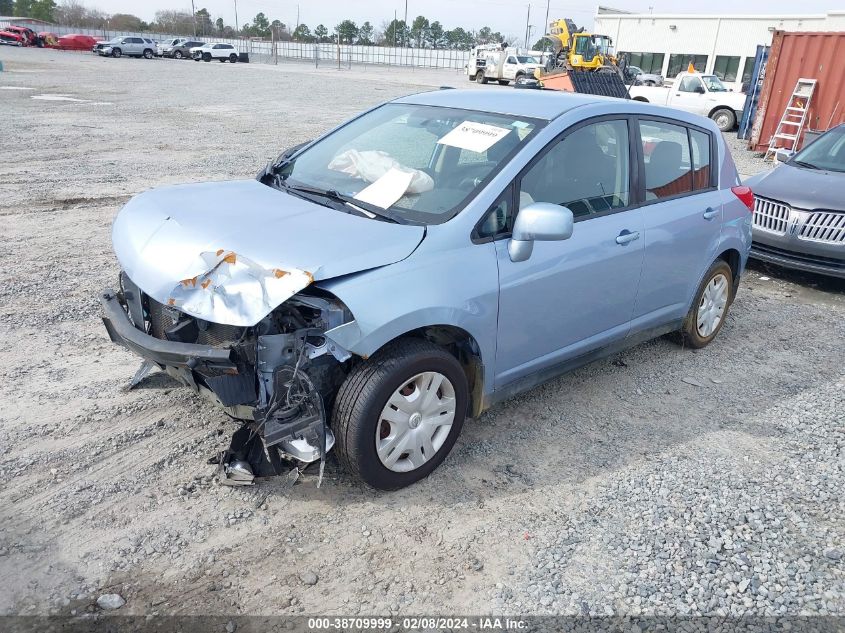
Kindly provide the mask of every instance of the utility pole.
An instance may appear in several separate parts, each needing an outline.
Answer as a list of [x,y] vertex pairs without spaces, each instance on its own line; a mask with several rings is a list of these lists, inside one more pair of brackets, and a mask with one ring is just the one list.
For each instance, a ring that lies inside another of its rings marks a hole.
[[407,42],[405,41],[405,37],[408,27],[408,0],[405,0],[404,26],[403,33],[403,46],[407,46]]
[[528,6],[525,33],[525,44],[526,50],[529,46],[528,40],[529,36],[529,26],[531,9],[531,5],[529,3]]
[[235,20],[236,27],[235,29],[236,33],[236,37],[238,36],[239,32],[238,18],[237,5],[237,0],[234,0]]
[[[547,6],[545,19],[545,23],[543,27],[544,29],[548,29],[549,27],[549,20],[550,4],[550,0],[547,0]],[[545,45],[544,43],[544,47],[545,49]]]
[[192,13],[194,29],[194,36],[196,39],[197,35],[197,25],[196,12],[194,2],[194,0],[191,0],[192,8]]

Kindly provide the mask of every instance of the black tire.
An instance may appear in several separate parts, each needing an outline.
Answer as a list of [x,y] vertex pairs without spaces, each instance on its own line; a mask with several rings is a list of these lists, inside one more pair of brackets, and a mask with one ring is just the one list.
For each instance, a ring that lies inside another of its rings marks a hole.
[[720,108],[711,113],[710,118],[716,123],[721,132],[730,132],[736,125],[736,116],[733,110],[725,108]]
[[236,54],[232,53],[229,57],[228,59],[230,63],[235,63],[238,61],[238,57]]
[[211,54],[206,52],[207,53],[203,53],[202,57],[203,61],[208,62],[210,62],[212,58]]
[[484,72],[479,70],[476,74],[476,82],[479,84],[485,84],[489,81],[488,80],[485,75]]
[[[468,407],[468,387],[465,374],[455,357],[440,347],[425,340],[408,338],[389,344],[350,372],[338,391],[333,408],[332,427],[336,440],[335,451],[342,466],[352,475],[369,486],[381,490],[393,490],[405,487],[429,475],[447,456],[461,431]],[[436,371],[444,375],[452,383],[455,393],[455,416],[448,436],[434,456],[417,468],[407,472],[394,472],[383,465],[376,451],[376,432],[382,410],[393,393],[417,374],[427,371]]]
[[112,57],[116,58],[120,58],[122,55],[122,51],[120,48],[116,48],[112,50]]
[[155,55],[154,56],[154,52],[150,49],[145,49],[143,52],[143,57],[146,59],[153,59]]
[[173,57],[176,59],[181,59],[183,58],[183,54],[182,52],[177,50],[177,51],[173,53]]
[[[684,320],[679,339],[680,344],[697,349],[703,348],[713,341],[726,321],[733,298],[733,273],[728,263],[719,258],[710,268],[704,277],[696,293],[689,311]],[[708,285],[719,275],[723,275],[727,281],[727,289],[728,297],[720,320],[715,329],[708,336],[702,336],[697,327],[698,318],[703,296]]]
[[507,86],[510,83],[509,80],[498,80],[498,84],[503,86]]

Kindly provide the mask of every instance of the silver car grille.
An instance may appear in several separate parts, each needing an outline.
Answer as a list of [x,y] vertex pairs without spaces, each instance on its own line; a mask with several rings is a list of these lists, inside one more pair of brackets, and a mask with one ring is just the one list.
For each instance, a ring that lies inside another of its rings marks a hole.
[[785,235],[788,226],[790,211],[790,207],[787,205],[755,196],[755,207],[753,217],[753,224],[754,228],[770,232],[781,235]]
[[809,216],[801,228],[799,235],[799,239],[810,240],[820,242],[838,244],[845,244],[845,213],[829,212],[813,212]]

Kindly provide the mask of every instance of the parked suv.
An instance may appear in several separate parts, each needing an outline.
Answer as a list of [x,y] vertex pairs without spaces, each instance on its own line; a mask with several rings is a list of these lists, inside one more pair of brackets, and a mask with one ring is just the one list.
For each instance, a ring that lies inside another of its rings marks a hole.
[[167,46],[161,50],[164,57],[169,57],[177,59],[189,58],[191,49],[205,46],[205,42],[196,40],[183,40],[178,43]]
[[238,60],[238,55],[236,50],[233,45],[222,43],[207,43],[199,47],[190,48],[192,58],[196,61],[201,61],[210,62],[213,58],[223,62],[228,61],[235,64]]
[[242,422],[223,461],[223,475],[239,483],[282,470],[280,457],[306,463],[319,460],[332,448],[349,473],[377,489],[397,489],[427,476],[445,459],[467,418],[571,369],[662,334],[675,333],[691,349],[709,345],[724,325],[751,247],[753,194],[740,184],[731,156],[716,125],[706,118],[648,104],[576,94],[443,90],[405,97],[373,109],[308,144],[285,152],[254,179],[163,187],[136,196],[118,213],[113,228],[114,250],[123,270],[118,291],[105,290],[101,300],[110,337],[194,390],[207,395]]
[[152,59],[155,57],[156,44],[153,40],[147,38],[137,37],[125,37],[114,39],[98,50],[100,55],[118,58],[124,55]]

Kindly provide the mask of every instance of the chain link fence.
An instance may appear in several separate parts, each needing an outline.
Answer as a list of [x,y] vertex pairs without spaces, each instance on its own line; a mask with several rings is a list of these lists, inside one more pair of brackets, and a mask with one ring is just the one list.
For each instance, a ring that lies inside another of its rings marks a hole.
[[[326,67],[351,68],[353,64],[362,65],[368,64],[424,68],[437,68],[463,70],[470,58],[469,51],[450,49],[412,48],[371,45],[355,45],[328,43],[305,43],[301,42],[252,40],[246,38],[230,39],[213,36],[199,36],[195,38],[207,42],[224,42],[232,44],[240,52],[248,53],[252,62],[273,64],[286,60],[312,61],[316,67]],[[182,36],[164,33],[115,31],[106,29],[91,29],[54,25],[49,30],[59,36],[70,34],[82,34],[106,40],[118,37],[145,37],[161,42]]]

